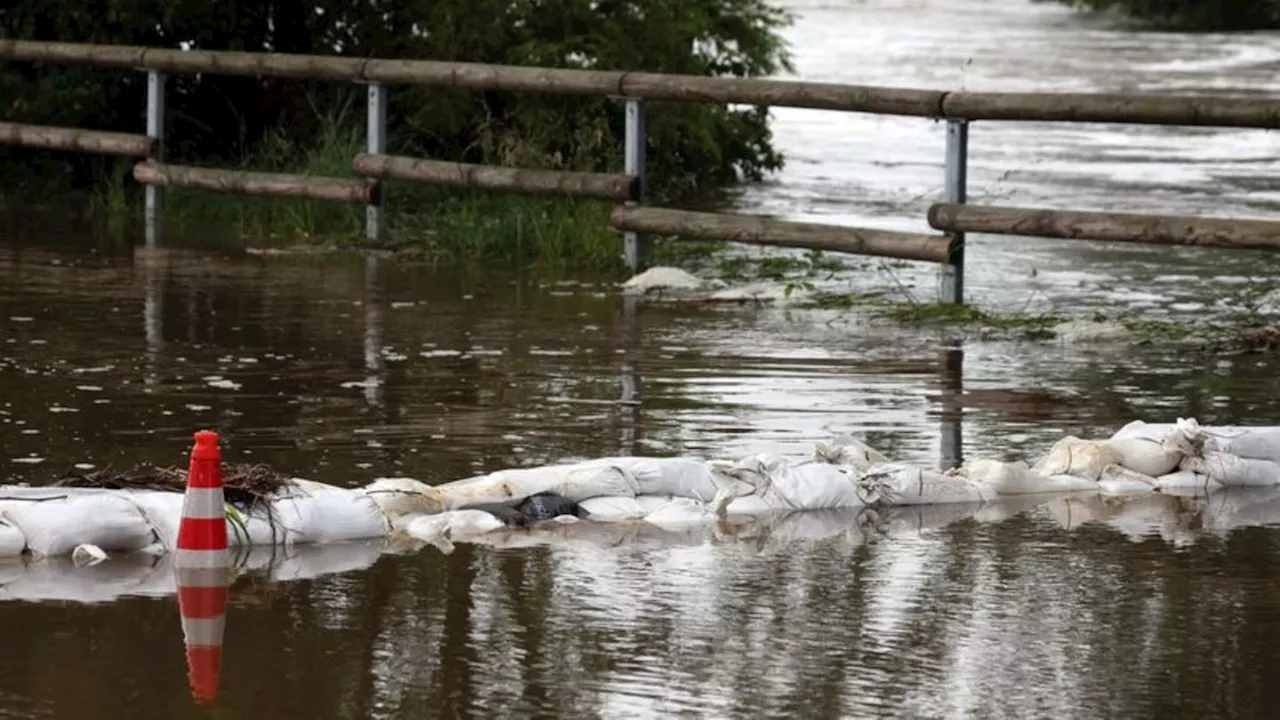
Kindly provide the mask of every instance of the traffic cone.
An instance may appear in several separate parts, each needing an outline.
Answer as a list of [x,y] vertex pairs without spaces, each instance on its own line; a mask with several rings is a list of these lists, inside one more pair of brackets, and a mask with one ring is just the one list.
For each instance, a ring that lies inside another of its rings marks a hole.
[[221,474],[221,460],[217,433],[212,431],[195,432],[195,446],[192,451],[174,561],[180,613],[184,637],[189,680],[193,699],[203,704],[216,700],[219,681],[230,571],[230,560]]
[[228,538],[221,473],[221,460],[217,432],[205,430],[195,433],[195,445],[191,453],[183,507],[179,528],[175,560],[178,567],[221,567],[229,565]]

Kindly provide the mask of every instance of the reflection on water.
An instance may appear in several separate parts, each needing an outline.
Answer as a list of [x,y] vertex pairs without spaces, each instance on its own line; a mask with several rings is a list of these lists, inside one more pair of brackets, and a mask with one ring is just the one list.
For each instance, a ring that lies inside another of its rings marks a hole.
[[[1271,491],[1217,496],[1208,502],[1159,496],[1122,506],[1092,498],[1037,498],[1020,504],[812,514],[771,524],[689,531],[582,523],[547,534],[497,535],[451,552],[350,544],[242,558],[230,591],[219,685],[219,711],[246,717],[747,717],[1234,717],[1274,715],[1278,704],[1268,674],[1280,646],[1276,615],[1279,499]],[[365,258],[268,259],[150,247],[117,253],[53,224],[24,225],[12,217],[0,236],[0,466],[5,482],[44,483],[72,466],[184,465],[193,428],[219,429],[228,461],[257,460],[315,479],[352,487],[386,474],[445,481],[492,469],[622,453],[732,455],[758,451],[808,455],[814,442],[851,432],[904,462],[947,467],[962,457],[1034,458],[1062,435],[1103,436],[1125,422],[1192,416],[1207,424],[1280,425],[1274,355],[1201,356],[1175,344],[1131,348],[964,342],[870,324],[855,312],[629,308],[607,282],[466,273]],[[979,89],[1206,89],[1218,84],[1274,93],[1274,36],[1121,35],[1056,7],[1009,0],[879,0],[863,3],[790,2],[802,12],[793,36],[802,72],[816,79]],[[89,569],[58,563],[0,565],[0,715],[20,717],[206,717],[192,702],[174,574],[166,558],[115,558]],[[1099,208],[1116,204],[1230,214],[1273,213],[1274,133],[979,125],[974,127],[973,198]],[[984,303],[1078,310],[1122,304],[1134,312],[1187,316],[1230,309],[1224,293],[1273,272],[1253,255],[976,239],[968,287]],[[793,161],[779,180],[739,199],[759,210],[916,229],[941,179],[941,130],[925,121],[778,111],[778,139]],[[932,291],[931,268],[875,266],[848,281]]]

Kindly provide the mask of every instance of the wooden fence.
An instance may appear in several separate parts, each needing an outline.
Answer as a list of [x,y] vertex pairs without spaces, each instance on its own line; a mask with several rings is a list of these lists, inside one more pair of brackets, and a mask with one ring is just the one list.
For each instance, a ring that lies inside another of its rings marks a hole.
[[[942,301],[963,303],[964,237],[968,232],[1233,248],[1280,249],[1280,222],[982,206],[966,204],[969,124],[974,121],[1055,121],[1280,129],[1280,98],[1060,93],[978,93],[788,81],[505,66],[449,62],[164,49],[140,47],[0,40],[0,60],[143,70],[148,73],[147,129],[142,136],[0,122],[0,144],[120,155],[139,158],[133,177],[147,186],[147,225],[153,229],[162,207],[164,186],[178,186],[241,194],[304,197],[367,205],[369,240],[376,244],[382,236],[382,183],[387,180],[416,181],[496,191],[592,198],[616,202],[609,223],[623,232],[627,265],[636,270],[645,264],[647,233],[873,255],[938,263],[943,266]],[[928,209],[928,223],[938,234],[910,233],[783,221],[746,215],[695,212],[643,206],[645,139],[643,103],[646,99],[779,106],[934,118],[947,122],[943,201]],[[164,163],[164,73],[208,73],[245,76],[318,79],[368,84],[367,151],[351,160],[357,180],[192,167]],[[617,175],[475,165],[386,155],[387,84],[419,84],[477,89],[605,96],[625,102],[624,169]]]

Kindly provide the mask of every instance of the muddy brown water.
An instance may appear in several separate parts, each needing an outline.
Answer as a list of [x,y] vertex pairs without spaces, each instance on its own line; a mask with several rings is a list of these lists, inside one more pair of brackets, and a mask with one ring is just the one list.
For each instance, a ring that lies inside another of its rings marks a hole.
[[[0,717],[1126,717],[1205,718],[1272,717],[1280,703],[1271,677],[1280,644],[1280,502],[1265,492],[1249,501],[1190,512],[1191,502],[1157,498],[1132,515],[1106,505],[1049,500],[986,508],[820,513],[766,530],[665,533],[612,530],[521,548],[519,541],[387,554],[376,545],[354,544],[250,558],[231,590],[216,708],[193,704],[169,565],[121,557],[94,568],[0,566]],[[961,438],[965,455],[1033,459],[1062,435],[1100,436],[1133,419],[1280,425],[1275,355],[1206,356],[1171,342],[1139,347],[968,341],[949,351],[938,334],[874,325],[852,311],[645,308],[625,313],[613,280],[477,274],[360,257],[268,258],[206,250],[110,246],[48,224],[10,223],[0,239],[0,466],[6,482],[44,483],[68,469],[185,462],[193,430],[210,426],[224,433],[227,459],[263,461],[301,476],[352,487],[389,474],[441,482],[494,469],[621,453],[731,455],[761,451],[803,456],[836,433],[857,433],[898,460],[944,465],[944,438]],[[1135,86],[1274,88],[1275,36],[1125,35],[1052,6],[1005,1],[887,0],[863,3],[795,3],[800,71],[814,78],[945,86],[962,77],[1015,80],[1021,89]],[[1027,203],[1065,186],[1083,203],[1143,200],[1226,213],[1274,212],[1274,189],[1256,189],[1276,168],[1275,135],[1120,134],[1074,128],[1048,136],[1012,129],[985,153],[1049,152],[1010,192]],[[1269,257],[976,239],[988,262],[974,269],[974,298],[1001,307],[1047,298],[1050,305],[1193,316],[1232,309],[1223,294],[1269,273]],[[825,129],[805,113],[779,114],[778,141],[798,158],[778,179],[738,199],[762,211],[909,227],[920,210],[900,198],[937,189],[933,128],[862,117]],[[1096,149],[1148,148],[1144,179],[1167,179],[1160,192],[1110,173]],[[837,283],[907,282],[929,292],[933,270],[912,267],[842,275]],[[1124,73],[1090,53],[1106,50],[1125,57]]]

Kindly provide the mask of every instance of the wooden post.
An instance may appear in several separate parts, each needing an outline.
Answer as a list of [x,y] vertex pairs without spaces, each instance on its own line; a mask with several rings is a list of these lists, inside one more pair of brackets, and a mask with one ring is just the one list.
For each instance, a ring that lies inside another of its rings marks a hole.
[[374,183],[361,180],[300,175],[241,171],[161,164],[148,161],[135,166],[133,173],[136,180],[150,185],[188,187],[232,194],[310,198],[335,202],[359,204],[376,204],[378,189]]
[[635,196],[636,179],[620,174],[586,173],[492,166],[387,155],[360,154],[353,159],[352,166],[356,173],[366,177],[415,181],[478,189],[513,192],[526,194],[592,198],[625,202]]

